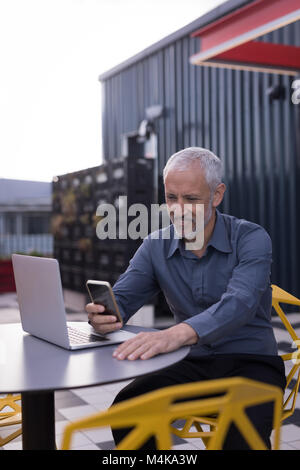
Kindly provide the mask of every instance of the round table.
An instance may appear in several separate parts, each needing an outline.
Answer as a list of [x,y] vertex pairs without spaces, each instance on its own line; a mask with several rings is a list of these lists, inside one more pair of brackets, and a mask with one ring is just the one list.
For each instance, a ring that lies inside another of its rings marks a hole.
[[[147,360],[128,361],[130,360],[119,361],[111,356],[117,345],[107,346],[70,351],[37,338],[24,332],[20,323],[0,325],[0,393],[21,393],[22,403],[22,429],[23,449],[55,449],[55,418],[54,395],[55,390],[71,389],[75,388],[109,384],[115,382],[124,381],[156,371],[178,362],[184,358],[191,349],[187,346],[173,352],[159,355]],[[124,329],[137,333],[141,331],[153,331],[152,329],[133,326],[125,326]]]

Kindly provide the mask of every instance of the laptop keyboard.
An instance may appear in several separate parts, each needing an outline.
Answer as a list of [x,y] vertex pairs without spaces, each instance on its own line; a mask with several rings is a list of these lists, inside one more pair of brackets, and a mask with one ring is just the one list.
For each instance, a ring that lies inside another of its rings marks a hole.
[[68,326],[68,333],[69,339],[71,344],[85,344],[91,342],[101,342],[108,341],[108,338],[95,335],[88,333],[86,333],[78,329]]

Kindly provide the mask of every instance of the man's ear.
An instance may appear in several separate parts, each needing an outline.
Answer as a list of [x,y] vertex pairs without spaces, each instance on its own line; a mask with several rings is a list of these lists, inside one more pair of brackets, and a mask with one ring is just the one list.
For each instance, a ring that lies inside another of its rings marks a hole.
[[213,207],[217,207],[222,201],[226,190],[226,186],[224,183],[220,183],[217,187],[214,194],[212,203]]

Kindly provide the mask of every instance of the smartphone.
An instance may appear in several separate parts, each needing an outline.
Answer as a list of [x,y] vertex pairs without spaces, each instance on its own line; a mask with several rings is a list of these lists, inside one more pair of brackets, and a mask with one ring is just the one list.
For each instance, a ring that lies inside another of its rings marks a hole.
[[105,311],[98,314],[109,315],[115,315],[120,323],[122,322],[122,318],[119,310],[117,304],[113,291],[109,282],[103,281],[89,280],[85,283],[92,302],[96,304],[100,304],[105,307]]

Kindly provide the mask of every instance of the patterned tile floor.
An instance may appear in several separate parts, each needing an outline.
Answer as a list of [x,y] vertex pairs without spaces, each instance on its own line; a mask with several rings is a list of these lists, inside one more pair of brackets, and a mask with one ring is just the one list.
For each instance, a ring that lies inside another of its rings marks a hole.
[[[65,425],[69,422],[88,415],[105,409],[109,407],[118,391],[124,387],[128,382],[116,383],[116,384],[63,391],[55,392],[56,421],[56,440],[58,448],[60,448],[62,436]],[[72,444],[72,449],[89,450],[109,450],[113,449],[114,445],[110,428],[101,428],[103,429],[90,430],[76,434]],[[281,450],[300,450],[300,396],[298,396],[295,413],[292,417],[285,421],[282,427],[281,438]],[[290,338],[277,316],[273,318],[273,324],[276,337],[279,347],[279,354],[292,351]],[[19,321],[18,311],[12,297],[10,303],[4,301],[4,298],[0,296],[0,322],[12,322]],[[188,450],[203,449],[203,445],[201,439],[181,439],[174,436],[173,449],[180,450]],[[20,436],[1,448],[5,450],[22,449],[22,440]],[[300,313],[292,313],[287,316],[299,335],[300,332]],[[68,314],[70,320],[79,319],[78,314]],[[0,435],[4,436],[5,432],[0,429]]]

